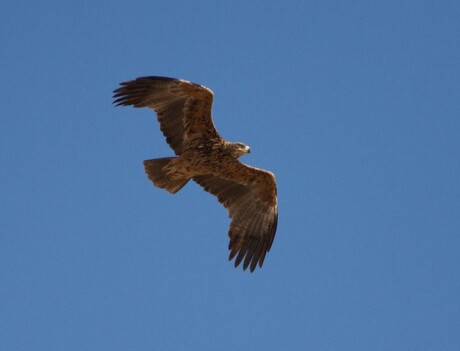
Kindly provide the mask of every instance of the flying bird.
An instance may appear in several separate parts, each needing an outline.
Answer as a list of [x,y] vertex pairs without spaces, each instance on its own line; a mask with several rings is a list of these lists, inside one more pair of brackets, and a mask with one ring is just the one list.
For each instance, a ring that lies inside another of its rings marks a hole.
[[209,88],[182,79],[148,76],[120,83],[120,87],[114,91],[114,105],[119,106],[148,107],[156,112],[161,130],[167,142],[175,153],[175,157],[158,158],[144,161],[145,172],[154,185],[173,194],[177,193],[191,178],[205,190],[216,196],[218,200],[228,211],[231,222],[229,226],[229,260],[235,259],[235,268],[243,261],[243,270],[249,268],[252,273],[257,266],[262,267],[266,254],[271,248],[277,227],[278,209],[276,182],[274,174],[268,171],[249,166],[239,161],[239,157],[250,152],[250,148],[243,143],[226,141],[218,133],[213,123],[212,112],[213,92]]

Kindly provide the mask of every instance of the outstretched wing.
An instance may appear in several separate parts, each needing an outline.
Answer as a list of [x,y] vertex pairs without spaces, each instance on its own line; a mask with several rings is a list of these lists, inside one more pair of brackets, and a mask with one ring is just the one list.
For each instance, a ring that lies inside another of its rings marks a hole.
[[148,107],[156,111],[161,129],[168,143],[177,155],[181,154],[184,150],[184,144],[188,141],[203,138],[207,139],[220,138],[213,124],[211,111],[213,98],[213,92],[208,88],[188,81],[164,77],[141,77],[131,81],[120,83],[121,87],[113,91],[116,106],[122,105],[124,106],[131,105],[135,107]]
[[207,191],[216,196],[227,210],[231,221],[228,234],[230,239],[229,248],[230,252],[229,261],[236,256],[235,263],[236,268],[244,259],[243,266],[244,271],[249,265],[252,273],[258,263],[261,268],[266,254],[271,248],[277,227],[278,211],[275,177],[272,173],[245,165],[235,159],[227,168],[223,176],[210,175],[198,176],[192,178]]

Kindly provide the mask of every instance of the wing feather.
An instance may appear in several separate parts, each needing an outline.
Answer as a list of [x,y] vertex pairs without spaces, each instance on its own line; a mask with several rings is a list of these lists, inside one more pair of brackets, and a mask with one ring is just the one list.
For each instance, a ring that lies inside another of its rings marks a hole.
[[221,138],[215,128],[212,118],[212,112],[213,92],[208,88],[188,81],[172,78],[152,76],[148,77],[140,77],[134,80],[120,83],[121,87],[114,91],[114,103],[118,106],[131,105],[135,107],[147,107],[156,111],[161,130],[168,143],[177,155],[183,153],[185,143],[196,139],[207,138],[205,139]]
[[243,269],[249,268],[252,273],[258,264],[261,268],[266,254],[270,250],[276,231],[277,226],[278,210],[276,194],[276,182],[274,176],[269,172],[248,166],[236,161],[240,164],[237,168],[245,171],[233,173],[231,177],[224,177],[216,175],[209,175],[197,176],[192,178],[207,191],[216,196],[218,200],[228,211],[231,222],[229,228],[229,260],[235,259],[235,268],[243,261]]

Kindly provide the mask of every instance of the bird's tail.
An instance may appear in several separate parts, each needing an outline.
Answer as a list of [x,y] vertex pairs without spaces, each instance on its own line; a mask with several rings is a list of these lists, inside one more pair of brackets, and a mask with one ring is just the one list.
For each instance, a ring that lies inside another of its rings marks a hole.
[[173,194],[179,191],[191,178],[181,179],[170,179],[164,169],[172,160],[176,159],[174,156],[169,158],[163,158],[148,160],[144,160],[144,165],[145,171],[148,177],[153,183],[157,187],[164,189]]

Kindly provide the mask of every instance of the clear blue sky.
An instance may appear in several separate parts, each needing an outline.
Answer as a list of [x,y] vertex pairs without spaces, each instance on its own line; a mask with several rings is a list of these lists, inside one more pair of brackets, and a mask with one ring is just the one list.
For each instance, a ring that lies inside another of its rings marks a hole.
[[[0,166],[0,342],[4,350],[50,351],[93,350],[460,350],[460,1],[78,1],[4,1],[0,4]],[[172,155],[160,132],[154,114],[148,110],[112,107],[112,91],[120,82],[144,75],[172,76],[204,84],[215,91],[214,117],[218,130],[226,139],[248,143],[253,151],[242,161],[274,172],[277,176],[280,214],[277,236],[263,267],[252,274],[235,269],[227,260],[227,213],[214,198],[192,183],[174,196],[152,186],[144,174],[142,160]]]

